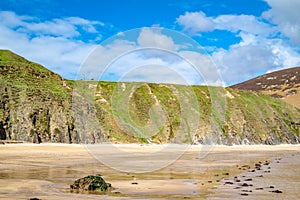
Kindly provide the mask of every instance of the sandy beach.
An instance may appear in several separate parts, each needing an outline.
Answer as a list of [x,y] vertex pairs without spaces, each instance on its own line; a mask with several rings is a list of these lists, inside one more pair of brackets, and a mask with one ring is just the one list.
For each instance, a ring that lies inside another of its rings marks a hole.
[[[72,144],[8,144],[0,146],[0,199],[28,199],[32,198],[47,199],[238,199],[242,198],[249,199],[299,199],[300,195],[298,191],[300,184],[300,145],[289,145],[267,146],[262,145],[248,146],[191,146],[173,145],[169,146],[163,145],[101,145],[96,147]],[[70,193],[70,186],[76,179],[95,174],[100,174],[108,182],[112,184],[113,190],[104,194],[78,193]]]

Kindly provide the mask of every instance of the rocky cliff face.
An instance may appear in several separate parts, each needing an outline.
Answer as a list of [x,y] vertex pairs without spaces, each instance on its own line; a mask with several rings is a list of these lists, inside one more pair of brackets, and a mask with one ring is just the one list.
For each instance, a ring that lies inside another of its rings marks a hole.
[[[136,89],[128,102],[130,115],[118,114],[129,123],[136,124],[137,128],[147,126],[151,120],[156,119],[153,108],[157,102],[161,105],[165,115],[165,120],[159,118],[159,121],[164,121],[164,125],[159,127],[158,133],[142,137],[133,137],[139,141],[159,143],[178,142],[205,144],[224,144],[228,145],[237,144],[272,144],[289,143],[294,144],[299,143],[299,127],[291,123],[300,119],[300,110],[282,101],[256,92],[242,91],[237,90],[202,86],[194,86],[192,91],[196,96],[196,102],[188,92],[191,87],[183,86],[178,86],[163,84],[153,84],[143,83]],[[113,112],[106,112],[114,106],[121,106],[121,104],[116,104],[114,99],[116,98],[113,93],[119,92],[116,88],[116,83],[108,83],[102,82],[98,84],[96,103],[97,101],[98,111],[102,117],[100,123],[104,134],[114,139],[117,138],[125,141],[129,139],[126,131],[115,118]],[[184,102],[179,99],[175,91],[181,91],[181,94],[187,94],[184,98]],[[122,83],[125,89],[131,83]],[[190,107],[186,111],[182,107]],[[188,123],[184,124],[188,118]]]
[[0,55],[0,140],[18,140],[32,142],[95,143],[103,142],[124,143],[168,143],[172,142],[177,143],[226,144],[262,144],[299,143],[299,127],[291,122],[299,122],[300,110],[280,100],[254,92],[203,86],[195,86],[191,87],[163,84],[137,83],[122,83],[87,81],[78,81],[74,82],[63,79],[58,75],[35,63],[30,62],[21,57],[16,55],[9,51],[1,50]]
[[75,132],[71,110],[70,97],[72,89],[68,83],[55,73],[51,72],[39,65],[28,61],[23,58],[8,51],[0,51],[0,126],[0,138],[4,140],[20,140],[38,143],[43,142],[66,142],[64,143],[80,142],[73,139]]

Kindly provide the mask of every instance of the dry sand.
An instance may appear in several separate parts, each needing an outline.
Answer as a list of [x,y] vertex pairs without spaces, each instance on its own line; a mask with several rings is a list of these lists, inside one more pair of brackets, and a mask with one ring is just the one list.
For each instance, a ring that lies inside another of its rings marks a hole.
[[[265,146],[261,145],[253,146],[188,146],[174,145],[170,146],[162,145],[112,145],[101,145],[95,149],[80,145],[56,144],[8,144],[0,146],[0,199],[27,199],[35,197],[42,199],[184,199],[272,199],[300,199],[298,189],[300,185],[300,145],[293,145]],[[112,184],[114,190],[105,194],[71,193],[68,187],[74,180],[90,174],[101,174],[106,181]],[[259,161],[263,162],[267,161],[271,164],[261,166],[261,170],[250,172]],[[244,182],[253,186],[241,187]],[[274,190],[279,190],[284,193],[273,193]],[[242,165],[249,165],[249,169]],[[236,182],[237,178],[241,182]]]

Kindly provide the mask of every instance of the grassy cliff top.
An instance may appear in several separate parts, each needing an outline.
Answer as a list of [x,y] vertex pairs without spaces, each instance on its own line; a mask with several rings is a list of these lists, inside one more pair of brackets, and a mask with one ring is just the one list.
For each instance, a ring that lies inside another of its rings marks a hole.
[[8,50],[0,50],[0,81],[3,86],[7,85],[13,87],[17,91],[24,92],[30,96],[39,95],[43,97],[48,99],[52,98],[57,99],[62,101],[66,99],[71,97],[71,86],[70,81],[66,81],[57,74],[36,63],[29,61],[22,57]]

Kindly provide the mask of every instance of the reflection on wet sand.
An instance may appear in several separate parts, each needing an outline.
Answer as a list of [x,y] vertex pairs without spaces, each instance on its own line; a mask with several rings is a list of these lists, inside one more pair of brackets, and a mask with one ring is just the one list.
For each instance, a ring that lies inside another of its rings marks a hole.
[[[119,171],[113,166],[107,166],[95,159],[95,155],[91,155],[85,147],[80,145],[54,144],[43,144],[39,145],[27,144],[13,144],[0,146],[0,199],[27,199],[35,197],[42,199],[99,199],[99,194],[83,193],[71,193],[69,186],[74,180],[91,174],[101,174],[104,179],[111,183],[115,189],[105,194],[101,195],[101,199],[206,199],[218,199],[239,198],[244,195],[251,199],[264,198],[294,199],[300,197],[295,189],[300,187],[300,146],[283,145],[279,146],[216,146],[209,148],[204,148],[200,146],[193,146],[184,150],[182,156],[174,161],[172,153],[181,151],[187,147],[175,146],[169,151],[161,151],[162,146],[117,145],[116,147],[123,150],[117,153],[111,152],[103,146],[102,151],[106,151],[110,158],[124,168],[138,166],[135,170],[144,168],[151,169],[148,165],[160,163],[170,163],[152,171],[136,173],[132,170]],[[134,157],[142,152],[146,155],[154,151],[158,153],[158,157],[151,160],[143,160],[142,156]],[[255,168],[256,164],[266,161],[270,163],[261,170]],[[243,182],[253,186],[246,187],[242,186]],[[279,189],[282,193],[271,192]],[[265,173],[269,166],[271,171]],[[274,185],[274,188],[266,188]],[[132,153],[132,158],[128,152]],[[251,172],[254,168],[256,172]],[[237,178],[241,182],[236,182]],[[123,157],[122,151],[125,152]]]

